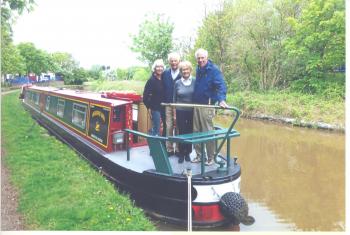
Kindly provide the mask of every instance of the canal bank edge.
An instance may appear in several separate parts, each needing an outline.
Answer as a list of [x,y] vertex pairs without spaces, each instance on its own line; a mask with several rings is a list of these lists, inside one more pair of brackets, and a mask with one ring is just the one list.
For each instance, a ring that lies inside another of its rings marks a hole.
[[[280,123],[285,124],[289,124],[295,126],[307,128],[311,128],[316,129],[334,131],[344,133],[345,133],[345,127],[343,126],[338,125],[334,125],[322,122],[316,122],[306,121],[294,118],[288,118],[284,117],[276,116],[261,114],[247,114],[243,112],[241,116],[242,118],[249,119],[258,120],[262,120]],[[224,111],[222,115],[232,115],[232,113],[228,111]]]

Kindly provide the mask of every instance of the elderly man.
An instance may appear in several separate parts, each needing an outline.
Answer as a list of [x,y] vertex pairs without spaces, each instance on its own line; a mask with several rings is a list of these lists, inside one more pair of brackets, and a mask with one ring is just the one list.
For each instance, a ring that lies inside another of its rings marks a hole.
[[[198,64],[196,72],[196,78],[194,91],[193,96],[193,102],[197,104],[206,104],[213,105],[217,103],[222,107],[228,107],[225,101],[226,99],[226,86],[223,75],[219,69],[212,61],[208,59],[208,52],[201,48],[195,52],[195,56]],[[211,108],[202,108],[194,107],[193,128],[193,132],[200,132],[214,130],[213,119],[215,115],[215,109]],[[206,145],[207,159],[205,163],[207,165],[212,165],[214,162],[215,146],[215,142],[207,142]],[[201,162],[201,145],[196,144],[195,147],[197,157],[192,160],[192,162]]]
[[[168,60],[170,67],[169,69],[165,70],[162,76],[163,83],[164,87],[164,103],[173,103],[173,91],[175,82],[181,78],[181,74],[179,69],[180,55],[174,52],[168,55]],[[165,117],[166,121],[165,128],[163,126],[163,135],[169,136],[173,135],[175,122],[172,108],[168,107],[165,110]],[[167,141],[166,144],[166,148],[169,156],[174,155],[174,149],[177,156],[178,154],[178,144],[175,144],[175,150],[174,147],[174,143]]]

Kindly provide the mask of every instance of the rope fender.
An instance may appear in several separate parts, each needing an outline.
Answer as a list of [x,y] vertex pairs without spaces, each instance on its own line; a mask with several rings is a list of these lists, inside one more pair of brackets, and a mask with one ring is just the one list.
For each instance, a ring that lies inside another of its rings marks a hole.
[[231,220],[236,224],[241,223],[245,225],[251,225],[256,221],[253,217],[248,215],[249,209],[248,210],[248,205],[244,198],[238,193],[232,192],[226,192],[220,199],[219,203],[220,209],[223,215],[227,218]]

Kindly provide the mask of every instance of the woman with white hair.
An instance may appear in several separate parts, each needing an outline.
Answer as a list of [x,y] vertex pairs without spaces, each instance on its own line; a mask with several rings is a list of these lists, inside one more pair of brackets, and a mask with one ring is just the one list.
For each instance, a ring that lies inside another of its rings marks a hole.
[[152,74],[145,86],[143,94],[143,101],[146,107],[150,110],[152,123],[152,128],[148,131],[152,135],[159,135],[160,129],[160,121],[165,119],[164,114],[164,109],[161,105],[161,102],[163,102],[164,96],[164,88],[162,80],[162,74],[165,68],[164,63],[162,59],[157,59],[154,63],[152,67]]
[[[184,61],[179,64],[181,75],[182,73],[181,79],[177,80],[174,85],[173,102],[176,103],[192,103],[192,98],[194,90],[195,84],[195,78],[191,77],[192,68],[192,64],[188,61]],[[178,130],[180,135],[184,134],[193,133],[193,108],[183,107],[176,107],[176,118]],[[190,160],[190,154],[192,151],[192,144],[179,143],[179,158],[178,163],[183,163],[185,159],[188,163]]]

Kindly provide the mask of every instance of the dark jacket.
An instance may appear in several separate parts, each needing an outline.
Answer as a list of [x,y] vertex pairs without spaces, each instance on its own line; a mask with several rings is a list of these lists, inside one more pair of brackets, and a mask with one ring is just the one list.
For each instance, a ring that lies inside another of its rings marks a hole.
[[152,75],[147,82],[144,89],[143,96],[143,101],[146,107],[149,109],[160,111],[162,110],[161,102],[163,102],[164,98],[164,86],[162,80],[158,80],[154,75]]
[[226,100],[226,85],[222,74],[218,67],[209,60],[207,64],[203,69],[197,66],[196,73],[196,78],[195,87],[193,95],[193,102],[200,104],[209,104],[209,98],[210,100],[210,104],[214,104],[221,101]]
[[164,71],[162,75],[162,80],[163,80],[165,96],[164,97],[164,101],[162,102],[168,103],[172,103],[173,101],[173,93],[174,85],[177,80],[181,78],[181,73],[179,73],[175,79],[174,81],[171,74],[171,68],[169,68]]

